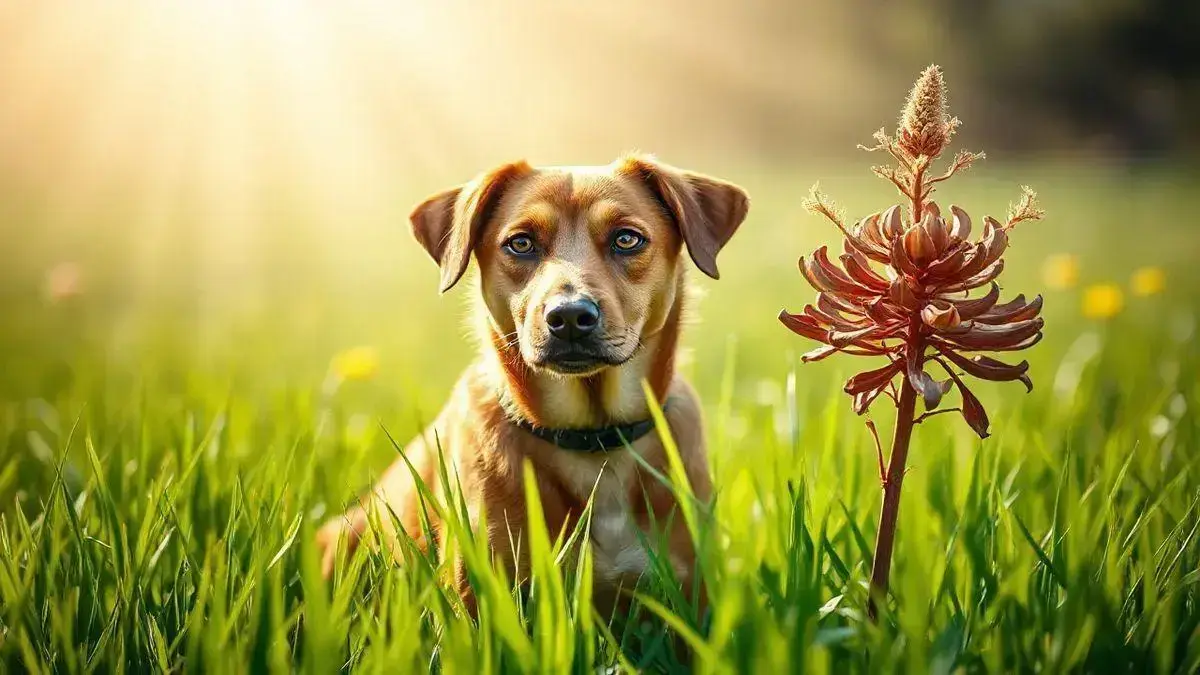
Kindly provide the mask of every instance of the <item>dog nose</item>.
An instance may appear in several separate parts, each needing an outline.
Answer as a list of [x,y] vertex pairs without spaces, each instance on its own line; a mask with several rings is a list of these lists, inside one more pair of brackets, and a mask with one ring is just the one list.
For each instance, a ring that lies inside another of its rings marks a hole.
[[581,340],[591,335],[599,325],[600,317],[600,311],[595,302],[587,298],[576,298],[571,300],[561,299],[551,302],[545,314],[545,318],[549,331],[553,337],[569,342]]

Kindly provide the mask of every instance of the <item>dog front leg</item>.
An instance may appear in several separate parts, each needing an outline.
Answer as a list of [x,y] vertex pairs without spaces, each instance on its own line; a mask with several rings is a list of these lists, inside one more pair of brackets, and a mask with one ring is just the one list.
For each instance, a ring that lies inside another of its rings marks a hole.
[[377,532],[379,543],[386,544],[392,554],[399,558],[399,548],[396,541],[396,536],[413,536],[419,548],[424,551],[427,543],[421,532],[417,492],[413,479],[413,467],[417,470],[419,478],[434,489],[430,481],[434,478],[422,438],[418,438],[405,449],[405,454],[413,464],[411,468],[403,457],[396,459],[369,492],[360,497],[359,503],[326,523],[317,533],[316,542],[322,559],[322,573],[326,579],[330,579],[337,560],[340,541],[344,538],[347,557],[355,552],[371,526],[369,511],[373,509],[378,518],[381,532]]

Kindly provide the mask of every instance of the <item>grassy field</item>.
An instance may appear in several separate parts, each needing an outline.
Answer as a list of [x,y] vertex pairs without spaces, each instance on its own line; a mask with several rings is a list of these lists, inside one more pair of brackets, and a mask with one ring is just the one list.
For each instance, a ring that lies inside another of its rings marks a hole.
[[[413,556],[405,566],[363,554],[329,586],[318,576],[311,534],[395,457],[391,436],[402,444],[432,417],[473,348],[462,336],[463,291],[436,297],[434,267],[408,236],[403,215],[431,184],[396,196],[396,211],[322,231],[281,207],[251,256],[196,239],[159,249],[150,263],[131,263],[141,232],[120,227],[75,244],[85,279],[78,296],[49,303],[41,292],[43,270],[61,259],[63,237],[13,234],[0,302],[0,671],[415,672],[579,672],[686,669],[671,648],[671,631],[692,642],[701,672],[1200,672],[1200,449],[1198,319],[1200,283],[1197,176],[1184,171],[1093,169],[1073,165],[1003,166],[984,163],[940,196],[977,214],[1002,213],[1022,182],[1039,189],[1048,218],[1018,229],[1009,253],[1004,295],[1045,293],[1046,339],[1028,354],[1035,387],[979,385],[975,390],[993,416],[993,436],[981,443],[957,417],[941,416],[918,428],[905,484],[889,609],[878,626],[865,621],[865,592],[880,496],[873,445],[840,385],[861,364],[839,359],[799,366],[797,355],[811,348],[774,319],[781,307],[797,310],[814,295],[796,271],[795,258],[837,238],[833,229],[802,211],[799,201],[815,178],[854,215],[882,209],[894,199],[864,171],[782,171],[707,167],[747,186],[754,198],[750,219],[721,259],[722,281],[704,281],[682,368],[705,399],[711,458],[719,495],[712,519],[697,518],[711,615],[699,618],[686,597],[652,574],[635,615],[610,622],[589,609],[586,568],[559,570],[553,534],[533,533],[536,581],[520,598],[481,562],[487,559],[466,533],[454,546],[467,553],[483,607],[477,624],[461,615],[435,582],[443,556]],[[1084,286],[1113,282],[1127,291],[1123,311],[1105,322],[1080,314]],[[342,383],[329,372],[334,354],[357,345],[376,350],[379,370]],[[1081,278],[1074,288],[1044,289],[1040,271],[1048,255],[1077,255]],[[36,232],[44,213],[12,196],[3,207],[4,230]],[[1166,270],[1166,291],[1146,297],[1129,294],[1130,273],[1149,264]],[[887,406],[872,411],[883,433],[891,426]]]

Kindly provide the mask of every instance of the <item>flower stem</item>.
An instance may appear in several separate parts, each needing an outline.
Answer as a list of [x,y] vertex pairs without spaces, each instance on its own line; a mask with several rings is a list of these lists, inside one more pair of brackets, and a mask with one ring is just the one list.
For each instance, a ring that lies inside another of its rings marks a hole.
[[902,381],[891,451],[886,475],[882,476],[883,500],[871,574],[868,616],[874,621],[878,614],[877,603],[886,601],[901,491],[906,461],[914,423],[916,391],[907,381]]
[[910,197],[911,201],[910,207],[914,226],[919,225],[921,221],[925,195],[925,185],[924,176],[926,168],[922,166],[913,172],[909,189],[907,193]]
[[[878,602],[886,602],[902,484],[910,441],[915,422],[916,389],[904,378],[901,383],[900,394],[897,404],[897,416],[886,474],[882,475],[883,500],[875,548],[869,592],[868,615],[872,622],[878,616]],[[924,176],[926,167],[918,158],[915,169],[911,174],[910,192],[913,226],[920,226],[925,196]],[[922,363],[925,346],[921,337],[921,318],[915,314],[911,318],[905,356],[917,364]]]

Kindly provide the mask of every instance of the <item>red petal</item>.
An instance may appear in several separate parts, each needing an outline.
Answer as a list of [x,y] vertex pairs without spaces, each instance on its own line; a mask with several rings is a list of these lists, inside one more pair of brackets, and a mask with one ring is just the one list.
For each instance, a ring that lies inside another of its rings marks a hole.
[[1025,384],[1028,392],[1032,391],[1033,385],[1027,374],[1029,364],[1026,360],[1014,365],[1010,365],[983,355],[978,355],[968,358],[949,349],[938,347],[939,352],[967,373],[975,377],[991,381],[1009,381],[1018,380]]
[[822,246],[814,252],[813,259],[820,267],[823,272],[840,283],[866,290],[866,286],[862,286],[836,265],[831,262],[828,257],[828,247]]
[[849,315],[848,319],[853,320],[867,316],[865,313],[865,308],[861,305],[855,304],[840,295],[828,293],[818,293],[817,298],[817,307],[827,313],[837,312]]
[[806,353],[801,356],[802,362],[809,363],[819,361],[841,350],[831,345],[823,345]]
[[880,225],[882,230],[888,241],[893,240],[903,234],[904,228],[902,209],[900,205],[893,205],[883,212],[880,218]]
[[854,343],[878,331],[877,327],[873,325],[861,329],[849,331],[841,331],[837,330],[829,331],[825,343],[838,347],[844,347]]
[[[937,258],[939,252],[924,223],[909,229],[902,238],[903,245],[908,258],[917,265],[923,267]],[[926,216],[927,221],[931,216]]]
[[874,214],[858,222],[853,235],[847,233],[846,238],[851,244],[870,259],[883,263],[888,263],[888,249],[887,242],[879,228],[879,214]]
[[1027,304],[1024,294],[1018,294],[1015,298],[1006,303],[998,304],[989,311],[1001,313],[1012,311]]
[[866,305],[865,309],[868,316],[879,325],[883,326],[892,322],[905,320],[907,317],[882,298],[879,298]]
[[952,219],[951,236],[960,240],[968,240],[971,230],[971,219],[967,213],[955,205],[951,205],[950,208],[953,218]]
[[837,347],[830,345],[823,345],[806,353],[801,356],[802,361],[806,363],[814,362],[822,360],[835,353],[843,353],[862,356],[879,356],[888,353],[883,350],[863,346]]
[[985,410],[981,403],[967,387],[959,380],[957,383],[962,400],[962,414],[967,423],[977,434],[982,439],[988,439],[990,422]]
[[970,320],[994,308],[1000,294],[1000,290],[997,284],[992,283],[990,290],[986,295],[973,299],[958,300],[943,298],[948,302],[955,306],[959,313],[960,318],[964,320]]
[[915,310],[920,309],[922,304],[911,287],[907,283],[903,278],[893,281],[889,290],[888,297],[893,304],[908,310]]
[[1039,294],[1027,304],[1023,303],[1015,306],[1011,303],[1006,304],[1004,308],[996,307],[978,317],[978,322],[989,324],[1000,324],[1016,322],[1032,319],[1040,314],[1043,301]]
[[961,276],[972,276],[978,274],[990,265],[999,260],[1007,248],[1008,240],[1006,232],[994,225],[995,221],[989,217],[985,219],[985,237],[976,247],[976,254],[964,266],[961,272]]
[[1020,351],[1032,347],[1042,340],[1043,334],[1040,332],[1033,336],[1019,343],[1004,347],[997,348],[993,348],[983,351]]
[[971,331],[961,335],[948,336],[949,340],[966,348],[985,351],[1002,349],[1008,346],[1018,344],[1039,333],[1045,322],[1041,318],[1000,326],[992,326],[980,324],[976,324]]
[[941,287],[938,290],[939,293],[952,293],[966,290],[970,290],[991,282],[1001,274],[1004,268],[1004,260],[999,260],[982,272],[961,282]]
[[999,346],[995,346],[975,348],[954,344],[938,338],[937,336],[931,337],[931,341],[937,345],[965,352],[1010,352],[1021,351],[1032,347],[1041,341],[1044,335],[1040,332],[1033,336],[1018,343]]
[[[843,239],[843,250],[845,254],[853,256],[863,268],[870,269],[870,261],[876,258],[866,254],[849,239]],[[879,261],[887,264],[888,260],[887,250],[882,250],[878,252],[883,259]]]
[[858,296],[869,296],[874,295],[869,289],[851,280],[829,262],[826,253],[828,247],[821,247],[815,251],[811,260],[800,258],[800,269],[806,279],[816,290]]
[[798,266],[801,273],[809,284],[811,286],[819,292],[837,292],[831,282],[828,282],[824,279],[814,275],[809,265],[809,261],[805,258],[801,257],[798,262]]
[[843,389],[847,393],[853,395],[876,388],[889,382],[898,374],[903,366],[903,361],[897,360],[877,369],[860,373],[850,378]]
[[904,275],[915,278],[919,276],[920,270],[909,256],[904,243],[906,237],[899,237],[892,244],[890,251],[891,254],[890,263],[894,270]]
[[999,346],[977,347],[970,347],[953,343],[936,335],[931,337],[930,341],[937,346],[955,350],[962,352],[1012,352],[1019,351],[1030,348],[1042,340],[1043,334],[1040,332],[1027,339],[1016,343]]
[[981,403],[954,372],[950,368],[945,368],[958,388],[962,399],[962,414],[967,423],[977,434],[982,439],[986,439],[989,435],[989,419]]
[[861,415],[865,413],[876,398],[888,388],[886,383],[873,389],[854,395],[853,405],[853,409],[856,414]]
[[930,264],[926,269],[926,276],[933,278],[939,278],[958,277],[960,269],[964,266],[968,255],[975,250],[971,244],[960,243],[951,248],[938,260]]
[[788,328],[797,334],[823,343],[827,343],[827,336],[828,332],[826,328],[821,327],[811,316],[791,314],[784,310],[779,314],[779,320]]
[[870,323],[864,319],[857,321],[851,321],[843,318],[837,315],[830,315],[811,305],[809,305],[804,308],[803,312],[822,325],[828,326],[829,328],[844,331],[851,331],[870,326]]
[[927,224],[926,229],[933,243],[939,257],[949,248],[951,242],[949,228],[943,219],[937,213]]
[[840,260],[848,276],[857,282],[879,292],[886,291],[889,285],[888,281],[879,275],[866,264],[860,264],[859,258],[852,255],[841,255]]

